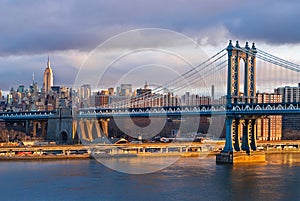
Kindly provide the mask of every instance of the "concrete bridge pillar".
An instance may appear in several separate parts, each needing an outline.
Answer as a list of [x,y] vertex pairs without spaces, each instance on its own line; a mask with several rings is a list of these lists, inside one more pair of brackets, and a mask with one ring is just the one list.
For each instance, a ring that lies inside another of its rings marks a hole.
[[252,150],[255,151],[256,151],[256,146],[257,148],[256,141],[256,121],[254,118],[251,122],[252,127],[251,140],[250,145]]
[[29,120],[26,120],[25,125],[25,134],[28,135],[29,133]]
[[77,119],[79,120],[74,120],[72,126],[73,132],[72,136],[73,140],[74,140],[79,137],[80,137],[80,139],[87,141],[92,141],[96,139],[104,136],[108,137],[108,122],[109,120],[105,119],[107,120],[100,119],[102,120],[92,119]]
[[249,136],[253,135],[252,134],[252,125],[251,120],[247,119],[246,119],[244,123],[243,131],[242,142],[242,150],[248,152],[246,153],[250,152],[249,141]]
[[33,121],[33,137],[36,137],[37,133],[37,128],[38,122],[37,121]]
[[234,139],[234,147],[235,151],[240,151],[240,137],[239,132],[240,134],[239,129],[240,119],[234,119],[233,122],[232,127],[233,125],[232,131],[233,129]]
[[233,119],[234,118],[227,116],[225,121],[226,125],[226,139],[225,146],[222,152],[226,153],[230,152],[231,154],[233,151],[233,147],[232,130]]
[[[238,40],[235,46],[233,46],[231,39],[227,48],[228,55],[228,59],[227,90],[227,108],[231,109],[233,105],[241,103],[254,103],[256,100],[256,54],[257,50],[253,42],[252,48],[250,48],[247,41],[245,47],[240,47]],[[223,152],[233,152],[233,146],[236,151],[240,151],[239,134],[238,128],[239,120],[232,117],[226,116],[226,141],[225,146]],[[254,125],[251,119],[246,119],[244,125],[242,139],[242,149],[250,153],[249,139],[251,139],[251,149],[253,145],[253,150],[255,150],[255,140]],[[244,68],[244,85],[243,96],[241,95],[240,90],[241,83],[240,82],[241,66],[239,61],[243,60],[245,65]]]
[[78,126],[78,121],[77,120],[73,120],[72,123],[72,139],[75,144],[76,142],[76,138],[78,138],[77,128]]
[[86,136],[89,141],[93,141],[94,140],[93,135],[93,126],[95,122],[95,120],[85,120],[85,123],[87,128],[87,132],[85,136]]
[[85,126],[85,121],[84,120],[80,120],[79,122],[79,126],[80,130],[79,131],[79,135],[82,140],[87,140],[88,142],[88,136],[86,135]]
[[101,127],[103,132],[106,137],[108,137],[108,125],[109,119],[104,119],[106,120],[100,120],[101,124]]
[[44,139],[46,136],[46,126],[47,122],[46,121],[42,121],[44,122],[41,122],[42,136]]

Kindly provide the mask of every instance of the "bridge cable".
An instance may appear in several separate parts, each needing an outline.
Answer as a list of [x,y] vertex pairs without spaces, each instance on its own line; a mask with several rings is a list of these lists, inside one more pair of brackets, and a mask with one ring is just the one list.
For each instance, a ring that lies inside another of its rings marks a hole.
[[[164,84],[165,86],[173,83],[182,81],[183,77],[186,79],[190,77],[195,75],[195,73],[193,74],[191,74],[189,73],[196,72],[198,73],[202,71],[206,68],[214,63],[226,55],[228,53],[225,53],[214,60],[208,64],[205,63],[208,63],[212,59],[216,57],[220,54],[226,50],[227,49],[223,49],[211,57],[195,67],[188,71],[184,73],[180,76]],[[119,105],[122,103],[124,103],[127,105],[128,100],[122,100],[124,101],[119,101],[115,103],[114,103],[110,106]],[[156,87],[156,88],[152,90],[152,92],[156,93],[163,90],[165,88],[160,87]],[[199,70],[201,71],[197,71],[197,69],[203,66],[204,65],[205,65],[204,67]],[[134,99],[142,97],[143,95],[135,97],[134,98]]]

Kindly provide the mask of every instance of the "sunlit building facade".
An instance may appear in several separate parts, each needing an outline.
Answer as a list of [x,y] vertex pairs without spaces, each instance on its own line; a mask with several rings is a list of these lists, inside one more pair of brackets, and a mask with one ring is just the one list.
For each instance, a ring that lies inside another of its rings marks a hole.
[[[280,115],[270,115],[256,120],[256,131],[257,139],[260,140],[269,140],[273,141],[274,140],[281,140],[282,138],[282,116]],[[270,93],[258,93],[257,96],[257,103],[278,103],[282,102],[282,95],[278,94]]]
[[49,94],[52,86],[53,86],[53,72],[50,66],[50,61],[48,56],[47,66],[44,72],[44,78],[43,89],[45,94]]

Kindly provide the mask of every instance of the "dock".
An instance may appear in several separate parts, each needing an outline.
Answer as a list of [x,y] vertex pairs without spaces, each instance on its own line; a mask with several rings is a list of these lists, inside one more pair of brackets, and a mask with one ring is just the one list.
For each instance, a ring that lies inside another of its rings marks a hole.
[[0,147],[0,160],[15,160],[52,159],[78,159],[98,157],[127,157],[131,156],[154,157],[168,156],[189,157],[205,157],[209,155],[215,155],[217,158],[217,163],[228,163],[253,162],[261,162],[265,160],[265,154],[282,153],[300,153],[300,141],[261,142],[258,142],[257,147],[258,147],[257,151],[251,152],[250,155],[244,152],[220,153],[225,143],[221,141],[209,142],[183,142],[161,143],[115,144],[101,144],[79,145],[55,145],[33,146],[6,146]]

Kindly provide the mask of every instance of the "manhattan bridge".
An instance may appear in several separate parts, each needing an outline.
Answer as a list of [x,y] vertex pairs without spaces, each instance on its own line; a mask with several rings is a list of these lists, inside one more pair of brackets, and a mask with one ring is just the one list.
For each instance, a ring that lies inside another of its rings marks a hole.
[[[234,46],[231,40],[227,47],[223,49],[191,70],[181,75],[181,76],[166,83],[166,85],[172,86],[183,80],[187,80],[191,83],[201,82],[208,76],[223,70],[227,71],[227,91],[225,97],[224,103],[214,103],[202,105],[167,105],[158,107],[154,104],[162,97],[158,94],[164,90],[162,86],[155,88],[151,94],[142,94],[132,99],[111,104],[98,109],[79,110],[78,117],[82,119],[94,118],[127,117],[133,117],[186,116],[205,116],[216,115],[225,116],[226,143],[223,151],[226,152],[256,150],[256,135],[255,128],[257,119],[271,115],[275,115],[300,114],[300,103],[296,102],[287,102],[259,103],[257,96],[257,61],[258,59],[264,63],[271,64],[272,68],[283,69],[279,75],[285,77],[290,81],[297,81],[294,75],[300,71],[300,66],[291,62],[287,61],[256,48],[254,42],[251,47],[246,41],[245,47],[241,47],[237,41]],[[240,133],[238,124],[243,123],[243,129]],[[183,86],[176,87],[173,91],[179,91]],[[281,85],[276,80],[271,85]],[[265,71],[266,74],[272,74],[272,69],[269,69],[270,73]],[[268,85],[268,83],[262,83],[262,85]],[[242,67],[241,62],[242,60],[244,64]],[[244,74],[243,78],[240,74]]]
[[[88,130],[88,134],[81,132],[80,136],[86,135],[91,141],[97,137],[108,135],[107,120],[114,118],[143,117],[159,117],[163,118],[174,117],[224,116],[226,139],[225,147],[223,148],[223,152],[244,151],[248,152],[256,150],[256,124],[258,119],[272,115],[293,115],[300,114],[300,102],[281,102],[283,101],[265,103],[258,100],[257,91],[261,90],[265,87],[273,89],[284,84],[293,84],[298,83],[298,74],[300,70],[300,65],[295,64],[256,48],[254,42],[250,47],[247,41],[244,47],[240,47],[238,40],[234,46],[230,40],[228,46],[198,65],[194,68],[184,73],[177,78],[167,82],[166,85],[172,86],[181,82],[190,84],[203,82],[206,77],[223,71],[226,76],[226,91],[223,92],[223,102],[211,102],[208,104],[194,104],[188,105],[172,104],[174,105],[166,104],[162,106],[157,104],[161,99],[161,95],[164,90],[164,86],[159,86],[153,89],[151,93],[143,93],[133,98],[126,100],[117,102],[98,108],[79,109],[73,117],[73,133],[77,130]],[[54,118],[55,112],[37,112],[1,113],[0,119],[4,120],[40,118],[43,120]],[[173,92],[180,91],[185,85],[179,83],[179,87],[173,88]],[[91,134],[92,128],[96,128],[96,137]],[[258,68],[265,68],[266,65],[272,68],[261,70]],[[269,77],[269,80],[259,80],[263,77]],[[242,131],[238,130],[241,128],[238,124],[243,124]],[[258,72],[260,72],[260,78],[258,79]],[[258,60],[261,65],[257,65]],[[288,80],[288,83],[284,81],[284,79]]]

